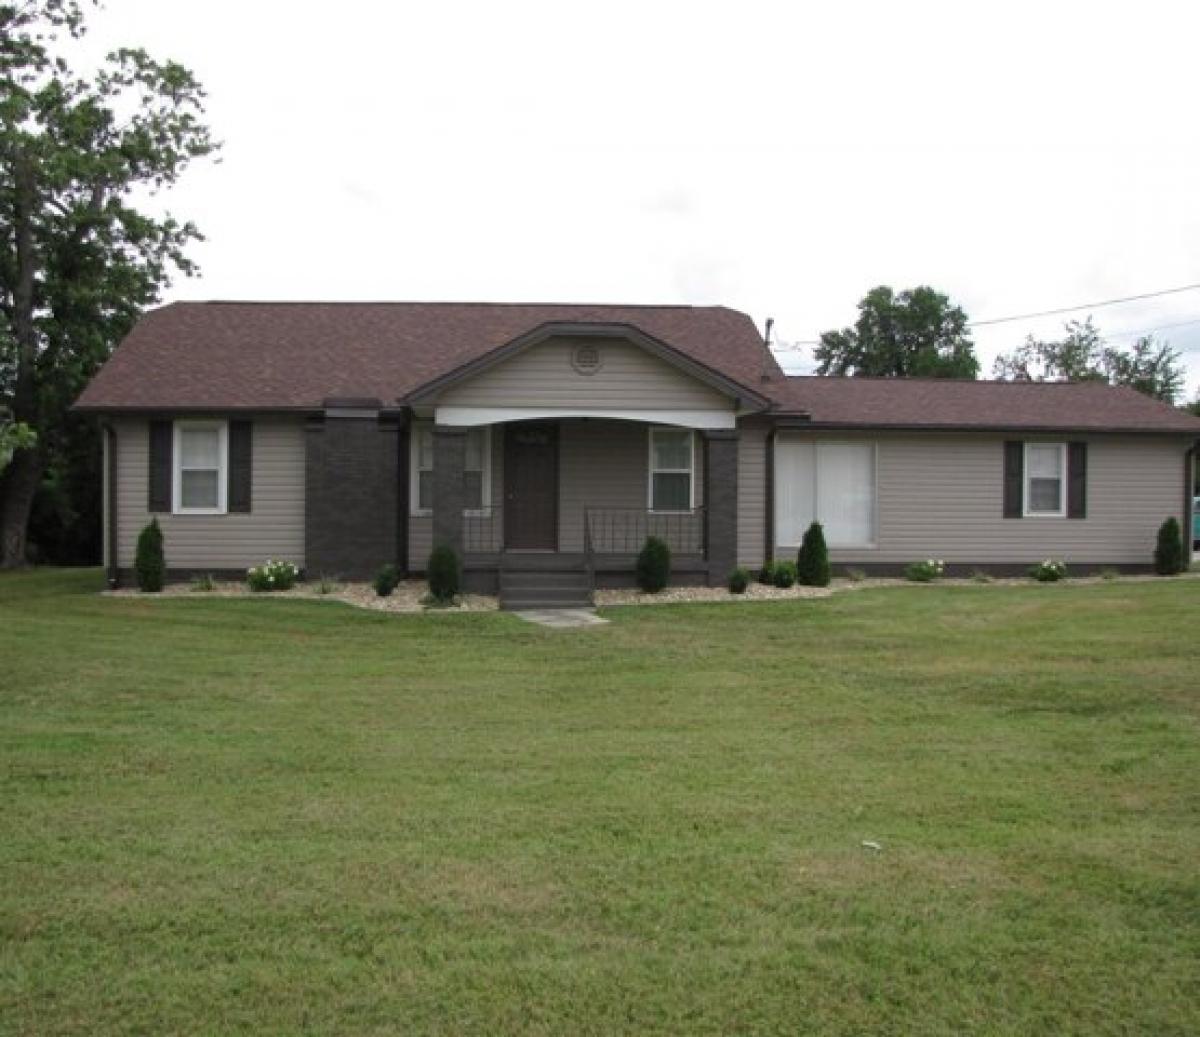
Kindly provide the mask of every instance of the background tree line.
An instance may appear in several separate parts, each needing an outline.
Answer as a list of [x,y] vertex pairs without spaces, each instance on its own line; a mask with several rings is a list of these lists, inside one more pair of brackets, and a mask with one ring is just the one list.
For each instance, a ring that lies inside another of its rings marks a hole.
[[[859,304],[859,317],[854,326],[823,333],[814,353],[820,375],[977,378],[980,372],[967,314],[946,296],[925,285],[897,293],[887,286],[871,289]],[[1002,380],[1053,381],[1098,381],[1131,387],[1170,404],[1177,404],[1184,387],[1185,374],[1179,353],[1167,343],[1147,334],[1125,349],[1108,344],[1089,316],[1083,321],[1067,321],[1062,338],[1047,341],[1028,336],[1023,344],[994,360],[991,377]],[[1189,407],[1200,414],[1200,400]]]

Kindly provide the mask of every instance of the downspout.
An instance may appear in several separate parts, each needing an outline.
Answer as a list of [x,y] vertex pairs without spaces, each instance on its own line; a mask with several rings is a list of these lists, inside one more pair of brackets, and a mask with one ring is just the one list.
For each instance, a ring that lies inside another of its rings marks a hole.
[[117,481],[117,460],[118,442],[114,427],[109,421],[104,423],[106,469],[105,474],[106,492],[106,538],[108,561],[106,572],[107,585],[111,589],[116,589],[119,585]]
[[766,445],[766,467],[765,480],[766,492],[765,523],[764,566],[774,562],[775,540],[774,502],[775,498],[775,447],[777,428],[772,426],[767,436]]
[[1185,453],[1184,480],[1184,507],[1183,511],[1184,521],[1184,535],[1185,557],[1187,561],[1187,569],[1191,568],[1195,538],[1193,506],[1193,500],[1196,493],[1196,471],[1195,467],[1200,441],[1196,441]]

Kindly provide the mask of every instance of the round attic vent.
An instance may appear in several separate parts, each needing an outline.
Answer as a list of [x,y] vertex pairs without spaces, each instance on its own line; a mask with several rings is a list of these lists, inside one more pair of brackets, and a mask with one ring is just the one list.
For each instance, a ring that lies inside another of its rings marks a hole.
[[597,372],[602,366],[602,360],[599,347],[591,343],[580,343],[573,348],[571,359],[572,365],[577,372],[583,375],[591,375]]

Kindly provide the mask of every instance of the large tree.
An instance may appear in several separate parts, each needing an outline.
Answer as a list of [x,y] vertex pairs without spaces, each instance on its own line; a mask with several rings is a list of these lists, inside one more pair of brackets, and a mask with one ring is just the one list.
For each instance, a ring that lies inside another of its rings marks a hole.
[[203,90],[188,70],[176,63],[156,61],[139,48],[110,53],[98,71],[79,75],[58,53],[59,44],[85,31],[83,10],[78,0],[0,2],[0,404],[37,433],[36,442],[18,448],[0,479],[0,567],[24,563],[30,509],[43,474],[64,449],[67,409],[143,308],[158,301],[173,272],[194,272],[184,250],[200,234],[193,225],[153,211],[152,194],[173,184],[192,161],[216,149],[203,120]]
[[1151,335],[1140,337],[1126,349],[1108,346],[1090,316],[1083,321],[1070,321],[1065,324],[1063,337],[1056,340],[1040,340],[1028,335],[1025,342],[1010,353],[999,356],[993,366],[993,376],[1005,380],[1050,381],[1101,381],[1117,385],[1126,385],[1168,403],[1176,402],[1184,386],[1184,372],[1179,353],[1166,342],[1157,340]]
[[895,294],[889,286],[873,288],[859,303],[859,316],[854,326],[823,333],[815,352],[819,375],[891,376],[920,376],[974,378],[978,376],[979,366],[967,328],[967,316],[961,308],[951,303],[947,296],[925,285]]

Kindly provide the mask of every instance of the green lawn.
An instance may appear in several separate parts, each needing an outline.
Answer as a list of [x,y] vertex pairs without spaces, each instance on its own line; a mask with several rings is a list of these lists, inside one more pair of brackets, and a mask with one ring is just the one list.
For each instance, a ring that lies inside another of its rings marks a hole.
[[609,627],[551,632],[501,614],[390,616],[305,600],[101,599],[99,573],[37,571],[0,579],[0,1033],[789,1034],[1196,1034],[1200,1029],[1200,581],[865,590],[818,601],[616,609]]

